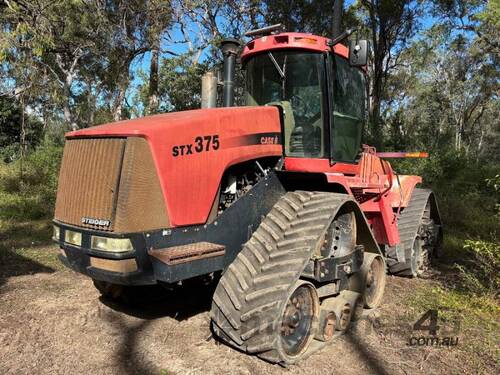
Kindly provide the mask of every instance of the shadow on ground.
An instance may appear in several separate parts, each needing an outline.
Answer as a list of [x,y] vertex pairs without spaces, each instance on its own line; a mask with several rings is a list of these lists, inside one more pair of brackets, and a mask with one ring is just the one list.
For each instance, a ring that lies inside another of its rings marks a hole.
[[0,289],[5,284],[10,277],[25,275],[29,275],[37,273],[51,273],[55,272],[55,269],[44,265],[38,262],[17,254],[12,250],[6,250],[0,246]]
[[[100,301],[112,309],[103,317],[106,321],[116,327],[120,334],[121,342],[117,349],[115,356],[117,365],[120,369],[120,373],[127,374],[158,374],[159,370],[148,358],[147,354],[138,349],[138,342],[142,333],[151,323],[155,319],[168,317],[181,321],[209,310],[216,283],[212,282],[208,284],[200,282],[170,290],[158,285],[153,287],[142,287],[142,293],[139,299],[127,304],[114,301],[101,296]],[[124,314],[143,319],[133,324],[127,323],[123,315]],[[207,336],[211,333],[207,331]]]
[[157,374],[158,370],[156,366],[147,359],[147,354],[142,353],[138,348],[138,340],[142,331],[151,323],[151,320],[146,320],[140,321],[132,326],[126,323],[122,315],[110,311],[103,318],[109,322],[107,323],[114,325],[121,333],[121,342],[115,355],[114,361],[122,374]]
[[213,294],[217,283],[212,282],[208,284],[200,282],[178,287],[170,290],[158,285],[151,287],[137,287],[140,294],[137,298],[129,303],[120,303],[101,296],[100,301],[104,304],[112,309],[141,319],[150,320],[165,317],[170,317],[180,321],[184,320],[210,309]]
[[[159,372],[147,357],[147,354],[142,353],[136,347],[142,331],[148,327],[155,318],[170,317],[180,321],[209,310],[216,283],[206,285],[190,286],[173,290],[163,290],[159,289],[155,291],[156,299],[145,301],[138,305],[130,305],[113,302],[101,296],[101,302],[114,310],[108,312],[105,318],[109,323],[114,325],[121,333],[121,343],[116,352],[117,364],[123,374],[150,374]],[[352,348],[360,354],[361,359],[371,372],[380,375],[386,375],[393,372],[386,365],[379,354],[370,350],[360,335],[350,330],[345,335],[347,341]],[[124,320],[124,316],[120,313],[144,319],[131,325]],[[215,340],[218,345],[223,344],[220,340],[207,330],[207,337]],[[269,364],[270,367],[275,366],[279,369],[278,365]]]
[[33,255],[38,255],[41,259],[45,256],[50,257],[54,255],[48,255],[47,248],[40,246],[51,244],[50,235],[51,227],[49,221],[43,220],[39,222],[16,223],[0,227],[0,286],[6,283],[7,279],[14,276],[29,275],[37,273],[54,273],[55,269],[29,257],[23,255],[23,253],[30,253]]
[[366,343],[357,335],[352,333],[352,331],[348,331],[345,335],[346,340],[352,345],[353,349],[357,351],[366,365],[374,374],[381,375],[387,375],[392,374],[390,370],[384,366],[384,362],[380,356],[374,352],[368,349]]

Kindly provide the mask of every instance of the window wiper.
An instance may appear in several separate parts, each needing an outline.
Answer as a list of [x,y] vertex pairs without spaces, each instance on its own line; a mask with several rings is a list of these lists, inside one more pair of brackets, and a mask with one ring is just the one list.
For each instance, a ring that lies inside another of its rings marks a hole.
[[279,65],[271,52],[268,52],[268,55],[271,60],[275,66],[282,80],[283,79],[285,78],[285,74],[284,72]]

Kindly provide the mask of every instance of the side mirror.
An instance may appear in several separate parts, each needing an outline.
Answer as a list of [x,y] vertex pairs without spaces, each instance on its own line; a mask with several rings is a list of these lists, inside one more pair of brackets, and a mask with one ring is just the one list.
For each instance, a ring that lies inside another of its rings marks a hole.
[[351,66],[357,67],[366,65],[368,61],[369,44],[367,40],[362,40],[356,41],[354,40],[349,42],[349,62]]

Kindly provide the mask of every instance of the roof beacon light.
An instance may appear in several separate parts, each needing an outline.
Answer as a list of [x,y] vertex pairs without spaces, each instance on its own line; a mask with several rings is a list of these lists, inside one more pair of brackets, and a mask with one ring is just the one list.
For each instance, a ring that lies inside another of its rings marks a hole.
[[377,156],[381,158],[428,158],[429,154],[426,152],[377,152],[376,155]]
[[244,34],[247,37],[253,37],[260,36],[269,35],[275,32],[280,32],[284,31],[284,26],[281,24],[276,24],[274,25],[273,25],[249,31]]

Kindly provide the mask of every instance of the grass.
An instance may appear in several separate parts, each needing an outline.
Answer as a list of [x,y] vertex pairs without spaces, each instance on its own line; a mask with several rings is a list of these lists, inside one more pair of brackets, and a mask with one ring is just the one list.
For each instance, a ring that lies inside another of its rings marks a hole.
[[[500,328],[498,317],[500,313],[500,308],[497,301],[489,297],[479,296],[472,296],[467,292],[451,289],[438,283],[419,285],[408,299],[408,314],[415,315],[431,309],[438,311],[439,317],[438,324],[441,328],[437,336],[453,337],[460,336],[460,343],[458,349],[470,354],[467,358],[471,361],[472,368],[478,369],[477,373],[482,373],[481,369],[494,367],[500,365],[500,354],[498,350],[500,343],[498,335]],[[488,362],[492,366],[487,366]]]
[[0,220],[0,279],[15,276],[40,272],[52,272],[63,269],[63,266],[57,258],[57,249],[52,245],[51,238],[52,228],[49,220],[41,220],[25,222],[20,222]]
[[62,151],[61,147],[46,145],[29,154],[25,159],[6,164],[0,161],[0,218],[3,222],[0,225],[0,232],[5,222],[7,223],[14,221],[21,223],[25,221],[44,219],[51,218],[54,206],[59,167]]
[[[484,373],[489,361],[493,366],[500,365],[500,339],[498,335],[500,328],[500,305],[496,291],[486,290],[479,292],[475,291],[467,282],[468,277],[477,277],[485,275],[474,274],[469,263],[469,274],[465,275],[458,267],[465,265],[472,261],[471,252],[464,247],[464,242],[472,237],[466,232],[453,227],[449,230],[445,231],[443,251],[436,269],[441,272],[431,283],[418,284],[415,291],[408,298],[408,313],[415,315],[431,309],[438,310],[439,318],[438,324],[443,327],[443,331],[437,335],[454,336],[459,336],[462,344],[458,348],[472,355],[468,356],[473,367],[478,369],[478,373]],[[449,331],[455,327],[459,327],[458,333]],[[489,228],[492,223],[488,223]]]

